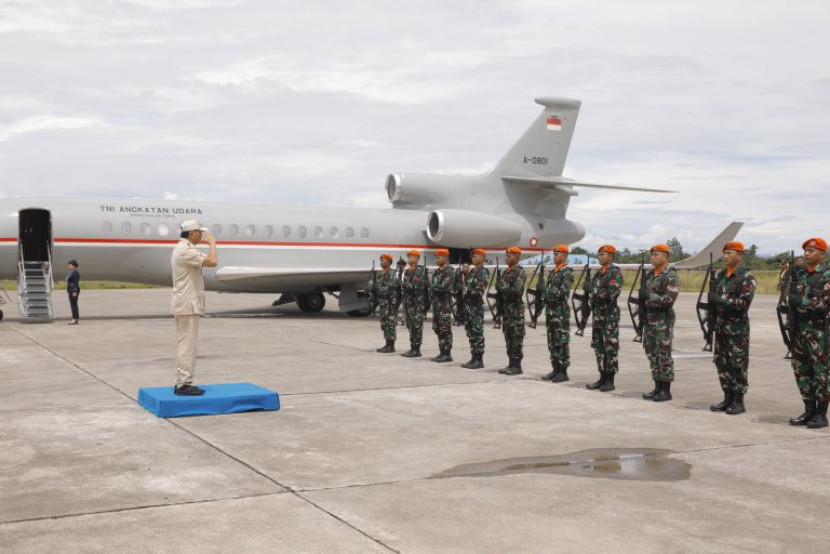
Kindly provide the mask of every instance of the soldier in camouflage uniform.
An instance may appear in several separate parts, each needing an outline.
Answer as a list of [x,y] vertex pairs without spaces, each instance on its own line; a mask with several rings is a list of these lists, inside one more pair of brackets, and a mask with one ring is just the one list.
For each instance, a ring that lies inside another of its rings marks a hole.
[[435,253],[435,260],[438,267],[431,277],[430,290],[430,296],[432,300],[433,315],[432,328],[438,338],[440,354],[430,360],[439,363],[452,361],[451,353],[453,340],[452,333],[453,316],[452,311],[452,297],[454,285],[455,272],[453,268],[447,264],[449,253],[448,249],[438,249]]
[[385,346],[377,349],[377,352],[386,353],[395,352],[394,344],[396,340],[396,325],[399,289],[399,280],[397,275],[391,268],[393,257],[389,254],[382,254],[380,258],[381,270],[376,279],[376,291],[381,327],[385,341]]
[[407,255],[408,265],[404,272],[401,285],[406,325],[410,335],[410,350],[401,355],[405,357],[421,357],[420,348],[422,341],[423,322],[425,315],[427,290],[425,287],[427,280],[424,267],[419,265],[420,251],[416,250],[410,250]]
[[504,271],[496,284],[497,294],[501,295],[504,312],[502,316],[502,329],[506,343],[509,365],[498,372],[507,375],[523,374],[521,363],[523,356],[523,340],[525,332],[523,295],[526,276],[524,269],[518,264],[522,249],[518,247],[511,247],[506,250],[506,259],[508,266]]
[[472,249],[472,258],[474,267],[467,272],[464,282],[464,300],[466,312],[465,330],[470,343],[471,361],[461,365],[465,368],[474,369],[483,368],[483,356],[485,347],[484,330],[484,297],[489,285],[489,271],[483,265],[485,258],[485,251],[481,249]]
[[554,382],[564,382],[569,380],[567,373],[570,362],[569,352],[570,332],[570,309],[568,301],[574,279],[573,270],[567,264],[569,249],[567,245],[558,245],[553,249],[555,267],[548,275],[542,295],[542,301],[545,307],[548,349],[549,349],[552,372],[543,376],[542,380]]
[[674,378],[673,361],[671,352],[672,348],[673,328],[675,317],[673,306],[679,294],[680,278],[675,269],[668,266],[668,259],[671,253],[670,248],[664,244],[657,244],[650,249],[652,269],[646,274],[643,286],[644,312],[640,314],[643,324],[643,345],[651,367],[654,389],[650,392],[643,394],[643,398],[657,402],[672,400],[670,389]]
[[748,386],[747,370],[748,372],[750,327],[748,313],[757,285],[756,280],[741,263],[744,255],[744,245],[739,242],[729,242],[724,245],[723,252],[726,268],[719,271],[714,277],[708,296],[709,308],[714,315],[714,360],[724,398],[722,402],[710,406],[710,410],[715,412],[722,411],[732,415],[745,413],[744,399]]
[[618,371],[619,327],[620,312],[617,302],[624,281],[620,269],[613,263],[617,250],[613,245],[602,245],[597,252],[601,268],[592,276],[589,286],[592,321],[591,345],[594,350],[600,375],[599,381],[585,385],[590,390],[598,390],[605,392],[614,390],[614,379]]
[[827,414],[828,402],[828,372],[830,365],[828,358],[828,309],[830,305],[830,270],[824,263],[827,247],[826,240],[819,238],[812,238],[803,243],[805,263],[804,269],[795,276],[795,284],[788,297],[789,306],[794,310],[794,318],[792,330],[792,364],[797,384],[805,406],[805,412],[799,416],[790,420],[790,425],[805,425],[809,428],[822,428],[828,426]]

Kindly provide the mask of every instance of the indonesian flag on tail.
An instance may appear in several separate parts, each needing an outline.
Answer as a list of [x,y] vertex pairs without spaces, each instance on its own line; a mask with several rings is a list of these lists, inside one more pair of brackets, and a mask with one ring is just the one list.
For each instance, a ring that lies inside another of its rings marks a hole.
[[550,131],[562,131],[562,120],[560,116],[556,115],[551,115],[547,117],[547,129]]

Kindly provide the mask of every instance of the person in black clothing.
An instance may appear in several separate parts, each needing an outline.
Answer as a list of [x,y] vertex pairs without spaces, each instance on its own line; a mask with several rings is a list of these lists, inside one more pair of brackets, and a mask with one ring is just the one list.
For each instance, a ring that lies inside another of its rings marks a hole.
[[78,263],[75,259],[68,261],[68,271],[66,277],[67,289],[72,315],[69,325],[77,325],[79,318],[78,299],[80,291],[80,275],[77,269],[78,267]]

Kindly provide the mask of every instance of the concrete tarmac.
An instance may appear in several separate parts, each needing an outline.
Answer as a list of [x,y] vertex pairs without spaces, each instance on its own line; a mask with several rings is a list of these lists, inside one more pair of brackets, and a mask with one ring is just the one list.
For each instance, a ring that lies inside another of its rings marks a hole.
[[[803,410],[777,326],[774,296],[758,296],[751,310],[752,342],[747,414],[732,416],[707,410],[721,395],[711,356],[701,351],[702,337],[694,312],[695,295],[682,293],[676,310],[674,401],[654,404],[639,397],[653,385],[641,344],[635,343],[624,303],[617,391],[602,394],[583,388],[597,376],[589,337],[572,337],[571,382],[555,385],[537,380],[549,367],[544,326],[526,332],[524,375],[509,378],[495,372],[506,364],[503,335],[487,324],[485,370],[462,369],[470,354],[463,329],[455,327],[454,363],[432,363],[438,344],[427,322],[421,360],[374,352],[383,343],[377,318],[350,318],[328,308],[321,314],[302,314],[293,305],[271,308],[268,296],[208,293],[209,316],[201,322],[197,383],[251,382],[280,392],[281,411],[169,419],[157,418],[136,404],[137,388],[173,385],[174,324],[169,314],[169,289],[82,291],[80,326],[67,326],[68,302],[56,294],[57,321],[37,325],[15,319],[17,306],[5,305],[0,333],[0,553],[174,552],[419,553],[688,552],[825,553],[830,543],[827,515],[830,510],[830,432],[789,426],[786,420]],[[407,350],[408,332],[398,327],[397,353]]]

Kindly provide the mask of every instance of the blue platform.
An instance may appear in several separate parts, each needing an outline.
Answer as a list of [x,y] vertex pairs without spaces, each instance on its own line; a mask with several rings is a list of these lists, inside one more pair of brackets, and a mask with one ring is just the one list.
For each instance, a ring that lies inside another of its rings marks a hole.
[[279,410],[280,406],[278,393],[250,383],[230,383],[228,384],[197,385],[206,391],[202,396],[175,396],[173,386],[139,389],[138,401],[141,406],[161,418],[234,413],[250,411]]

